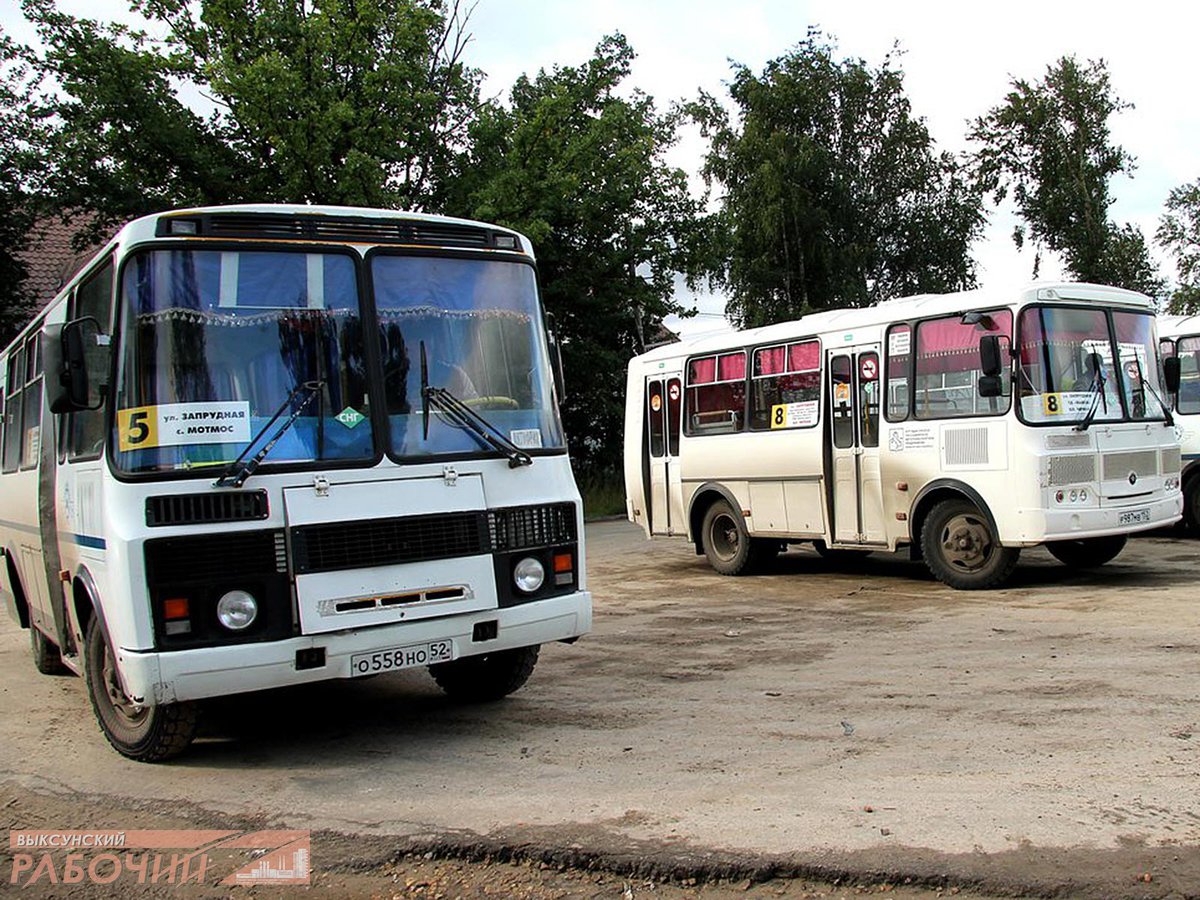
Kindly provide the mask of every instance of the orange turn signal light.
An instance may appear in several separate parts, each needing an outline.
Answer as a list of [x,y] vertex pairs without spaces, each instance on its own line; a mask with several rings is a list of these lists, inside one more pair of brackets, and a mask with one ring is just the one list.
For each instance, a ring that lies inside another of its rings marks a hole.
[[168,598],[163,601],[163,609],[164,619],[169,620],[189,619],[189,602],[187,598]]
[[562,573],[572,571],[574,567],[573,554],[569,553],[559,553],[554,555],[553,560],[553,568],[555,573]]

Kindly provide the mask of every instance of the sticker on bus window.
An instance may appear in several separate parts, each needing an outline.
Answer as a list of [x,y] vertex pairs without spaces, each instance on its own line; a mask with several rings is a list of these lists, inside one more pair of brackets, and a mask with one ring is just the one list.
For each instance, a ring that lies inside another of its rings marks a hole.
[[531,429],[518,429],[510,430],[509,435],[509,440],[517,447],[521,449],[539,449],[543,447],[542,434],[540,429],[533,428]]
[[650,400],[650,404],[652,411],[657,412],[661,410],[662,403],[660,394],[652,394]]
[[840,405],[845,404],[849,404],[850,400],[850,383],[834,383],[834,403]]
[[118,410],[117,417],[119,450],[126,451],[164,447],[247,442],[251,439],[249,401],[164,404]]
[[889,356],[903,356],[909,354],[911,343],[911,333],[907,330],[898,330],[893,332],[889,335],[888,344],[888,352]]
[[873,381],[878,377],[877,360],[873,357],[868,357],[861,360],[860,365],[860,373],[862,381]]
[[804,401],[795,403],[772,405],[771,410],[771,429],[805,427],[816,424],[818,416],[818,401]]
[[1089,392],[1072,392],[1063,392],[1046,393],[1041,395],[1041,413],[1046,416],[1064,416],[1072,419],[1076,419],[1086,415],[1090,408],[1093,400],[1093,394]]

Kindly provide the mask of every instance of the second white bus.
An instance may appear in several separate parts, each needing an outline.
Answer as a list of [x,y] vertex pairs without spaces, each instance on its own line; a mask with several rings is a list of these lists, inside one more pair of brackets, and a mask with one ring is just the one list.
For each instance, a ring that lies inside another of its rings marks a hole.
[[1193,532],[1200,530],[1200,315],[1185,316],[1159,316],[1160,346],[1164,359],[1178,359],[1179,386],[1171,398],[1180,436],[1183,465],[1182,484],[1184,499],[1184,521]]
[[790,544],[811,542],[822,552],[913,549],[938,579],[960,590],[996,587],[1010,575],[1021,548],[1042,544],[1067,565],[1099,565],[1118,555],[1130,533],[1169,525],[1181,516],[1180,449],[1161,378],[1153,302],[1143,295],[1095,284],[1040,284],[1010,292],[978,291],[897,299],[870,308],[822,312],[791,322],[661,346],[633,359],[628,370],[624,466],[629,518],[651,535],[685,535],[720,573],[740,575]]

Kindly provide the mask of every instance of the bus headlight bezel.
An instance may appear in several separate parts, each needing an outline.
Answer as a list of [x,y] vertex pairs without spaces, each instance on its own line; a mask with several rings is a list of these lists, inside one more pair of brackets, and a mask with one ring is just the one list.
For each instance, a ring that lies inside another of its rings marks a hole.
[[542,588],[545,582],[545,567],[541,561],[533,556],[527,556],[520,559],[513,567],[513,583],[517,590],[526,595],[535,593]]
[[259,606],[257,599],[247,591],[236,589],[227,592],[221,596],[216,605],[216,616],[219,623],[230,632],[237,633],[243,632],[254,624],[258,620]]

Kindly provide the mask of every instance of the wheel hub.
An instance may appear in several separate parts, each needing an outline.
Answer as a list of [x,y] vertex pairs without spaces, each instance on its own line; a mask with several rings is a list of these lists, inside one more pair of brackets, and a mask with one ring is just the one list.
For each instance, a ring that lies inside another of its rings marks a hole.
[[961,570],[972,571],[985,565],[989,558],[992,547],[987,530],[983,523],[974,517],[966,515],[960,515],[952,519],[945,527],[941,543],[947,562],[952,566]]

